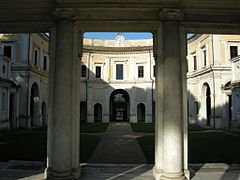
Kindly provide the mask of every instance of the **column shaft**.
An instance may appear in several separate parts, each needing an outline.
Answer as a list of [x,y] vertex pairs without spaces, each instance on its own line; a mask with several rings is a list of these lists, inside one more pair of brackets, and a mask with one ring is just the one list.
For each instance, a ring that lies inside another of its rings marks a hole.
[[57,20],[56,36],[51,38],[50,47],[51,53],[54,53],[49,57],[53,57],[50,68],[49,93],[49,110],[48,141],[48,166],[46,172],[46,179],[63,179],[65,180],[77,178],[79,174],[79,151],[79,102],[75,99],[79,99],[79,85],[78,81],[79,75],[79,60],[76,58],[78,54],[76,49],[78,45],[75,41],[74,32],[74,25],[72,21],[68,20]]
[[161,58],[159,55],[156,62],[157,71],[156,86],[156,102],[156,112],[158,112],[156,122],[156,133],[155,149],[157,156],[155,156],[155,179],[166,180],[181,180],[186,179],[183,171],[184,167],[184,140],[183,142],[184,136],[183,134],[185,110],[183,100],[184,95],[183,90],[187,90],[184,88],[186,80],[182,69],[183,67],[181,53],[181,40],[185,37],[181,37],[179,22],[175,21],[164,21],[162,24],[162,37],[158,40],[163,42],[159,45],[162,50],[157,53],[161,53]]

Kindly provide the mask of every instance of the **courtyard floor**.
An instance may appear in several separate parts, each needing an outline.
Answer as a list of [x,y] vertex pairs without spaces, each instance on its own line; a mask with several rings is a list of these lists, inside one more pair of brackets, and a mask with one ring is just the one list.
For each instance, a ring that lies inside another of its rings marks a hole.
[[[154,180],[152,173],[153,164],[81,164],[82,174],[80,178],[82,180]],[[43,163],[37,162],[14,161],[10,161],[6,163],[0,163],[0,180],[14,180],[18,179],[25,180],[42,180],[44,177],[44,167]],[[220,163],[218,164],[210,163],[206,164],[190,164],[191,176],[191,180],[240,180],[240,165],[234,165],[230,166],[226,164]]]

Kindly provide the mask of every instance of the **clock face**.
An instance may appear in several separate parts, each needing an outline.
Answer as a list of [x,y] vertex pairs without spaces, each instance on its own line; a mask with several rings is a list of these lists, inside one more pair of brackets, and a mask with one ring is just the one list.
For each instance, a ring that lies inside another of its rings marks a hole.
[[115,39],[116,41],[119,45],[123,44],[125,40],[124,36],[120,35],[118,35],[118,37],[117,35]]

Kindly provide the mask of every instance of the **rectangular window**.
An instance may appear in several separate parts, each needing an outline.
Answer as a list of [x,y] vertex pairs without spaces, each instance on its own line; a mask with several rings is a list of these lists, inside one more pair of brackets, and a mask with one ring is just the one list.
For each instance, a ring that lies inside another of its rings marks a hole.
[[96,66],[96,78],[101,78],[101,66]]
[[193,56],[194,69],[195,70],[197,70],[197,57],[195,56]]
[[86,65],[82,65],[81,68],[81,77],[86,77]]
[[119,80],[123,80],[123,64],[116,64],[116,79]]
[[6,57],[10,58],[11,60],[12,56],[12,46],[4,46],[4,54],[2,54]]
[[238,56],[238,47],[236,46],[230,46],[230,57],[231,59]]
[[37,66],[38,56],[38,51],[36,49],[34,52],[34,65]]
[[144,76],[144,66],[138,66],[138,78],[143,78]]
[[208,65],[207,64],[207,59],[206,50],[204,50],[203,53],[204,66]]
[[43,63],[43,70],[45,70],[46,72],[47,68],[47,56],[44,56]]

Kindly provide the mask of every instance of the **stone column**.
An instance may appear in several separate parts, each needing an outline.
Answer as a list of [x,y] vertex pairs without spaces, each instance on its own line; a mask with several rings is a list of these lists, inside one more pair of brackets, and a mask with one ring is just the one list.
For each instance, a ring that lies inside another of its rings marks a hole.
[[185,53],[181,47],[184,43],[181,42],[185,39],[185,35],[181,30],[179,21],[183,18],[183,14],[179,10],[173,9],[165,9],[160,12],[161,21],[163,19],[161,28],[158,28],[156,39],[154,41],[154,46],[160,46],[158,47],[154,47],[155,51],[156,65],[157,74],[156,81],[156,110],[157,114],[156,119],[156,130],[155,134],[156,138],[155,143],[155,162],[154,175],[156,180],[182,180],[186,179],[184,171],[184,161],[185,157],[184,148],[186,148],[184,141],[188,141],[184,136],[186,126],[184,118],[187,118],[185,113],[186,107],[186,92],[186,78],[185,69],[186,63],[182,63],[187,59],[181,57]]
[[79,70],[80,64],[78,47],[79,47],[78,41],[79,37],[77,28],[72,19],[76,16],[76,13],[69,9],[57,9],[53,14],[56,18],[56,27],[51,30],[50,37],[50,66],[49,89],[49,102],[48,106],[49,110],[48,133],[47,168],[45,174],[45,178],[48,179],[67,180],[78,179],[80,175],[79,158],[79,136],[80,132],[79,127]]

